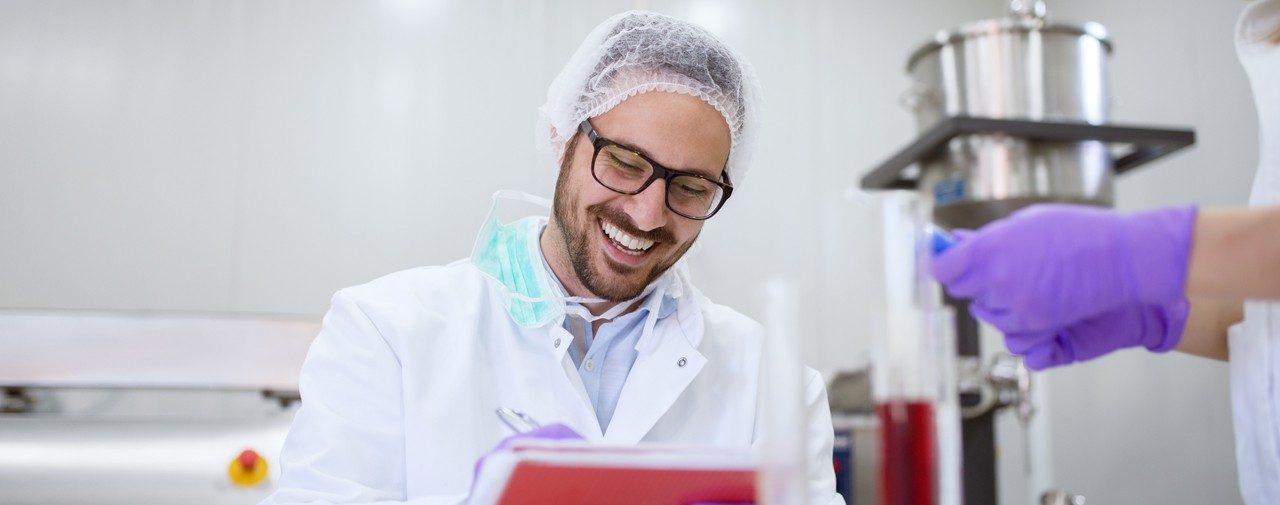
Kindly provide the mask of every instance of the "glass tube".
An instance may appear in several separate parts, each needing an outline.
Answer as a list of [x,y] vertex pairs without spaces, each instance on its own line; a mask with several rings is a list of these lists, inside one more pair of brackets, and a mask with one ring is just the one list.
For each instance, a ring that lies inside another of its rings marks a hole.
[[872,391],[880,426],[879,493],[881,505],[927,505],[959,503],[959,420],[955,373],[954,318],[950,309],[942,305],[939,289],[928,274],[932,234],[930,205],[910,192],[890,192],[882,195],[882,241],[884,249],[885,295],[885,317],[882,331],[874,339],[872,347]]

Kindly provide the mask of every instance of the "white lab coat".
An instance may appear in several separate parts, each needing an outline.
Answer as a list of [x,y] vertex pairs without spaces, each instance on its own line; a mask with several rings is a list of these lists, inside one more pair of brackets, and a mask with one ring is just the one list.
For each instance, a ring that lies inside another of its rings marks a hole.
[[[1245,304],[1244,320],[1230,329],[1229,339],[1231,386],[1238,471],[1242,496],[1249,505],[1280,504],[1280,301],[1250,301]],[[1263,0],[1250,5],[1240,19],[1236,35],[1237,53],[1249,76],[1259,115],[1261,156],[1250,201],[1251,205],[1280,205],[1280,47],[1258,40],[1280,26],[1280,0]]]
[[[263,503],[372,503],[455,504],[465,500],[476,461],[510,432],[493,413],[499,406],[522,410],[543,423],[564,422],[588,439],[627,445],[643,442],[663,442],[747,448],[757,441],[757,393],[763,329],[758,323],[701,295],[675,268],[657,282],[677,299],[676,312],[645,331],[637,345],[638,357],[628,377],[607,433],[603,433],[567,350],[573,338],[558,322],[536,329],[520,328],[506,313],[497,283],[464,260],[447,266],[414,268],[338,292],[302,368],[300,383],[302,402],[281,454],[282,473],[277,491]],[[807,368],[803,393],[809,422],[806,439],[811,490],[815,503],[844,503],[835,492],[832,458],[833,432],[824,384],[817,372]]]

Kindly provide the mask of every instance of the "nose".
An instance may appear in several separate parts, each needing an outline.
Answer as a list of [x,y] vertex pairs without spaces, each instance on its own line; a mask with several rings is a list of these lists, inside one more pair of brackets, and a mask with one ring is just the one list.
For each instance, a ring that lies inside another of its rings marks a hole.
[[666,195],[666,182],[658,179],[641,193],[628,197],[624,208],[633,221],[635,225],[643,231],[648,231],[664,227],[667,220]]

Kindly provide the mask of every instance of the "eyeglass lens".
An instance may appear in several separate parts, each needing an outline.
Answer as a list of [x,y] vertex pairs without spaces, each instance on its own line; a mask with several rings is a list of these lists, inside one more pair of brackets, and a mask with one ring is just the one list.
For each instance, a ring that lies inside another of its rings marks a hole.
[[[616,145],[605,145],[598,150],[593,166],[594,174],[598,181],[612,190],[635,195],[652,176],[654,171],[653,167],[647,160],[633,152]],[[669,208],[679,214],[696,219],[707,217],[715,211],[724,193],[723,188],[705,179],[688,175],[678,175],[671,179],[666,190],[666,202]]]

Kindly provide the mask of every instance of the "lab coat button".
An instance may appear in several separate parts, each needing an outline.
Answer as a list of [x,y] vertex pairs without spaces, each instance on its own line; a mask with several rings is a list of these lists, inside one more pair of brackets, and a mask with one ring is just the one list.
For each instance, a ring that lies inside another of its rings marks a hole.
[[553,342],[553,346],[558,349],[561,344],[561,340],[562,339],[558,338]]
[[685,357],[681,357],[677,362],[677,366],[679,367],[683,367],[687,364],[687,360]]

